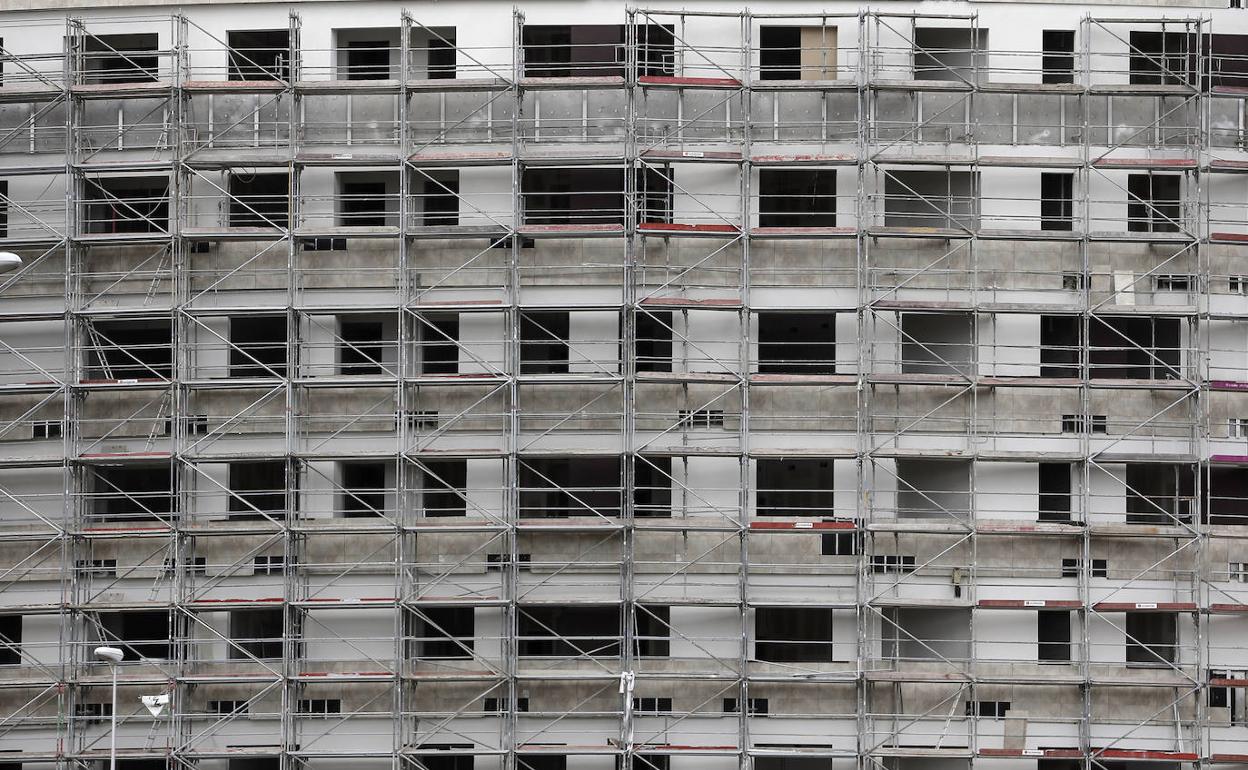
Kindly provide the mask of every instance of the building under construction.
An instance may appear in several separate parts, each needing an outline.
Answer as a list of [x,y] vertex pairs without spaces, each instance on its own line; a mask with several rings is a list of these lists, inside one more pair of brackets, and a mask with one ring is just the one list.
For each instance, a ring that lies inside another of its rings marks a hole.
[[[964,770],[1181,770],[1248,765],[1248,11],[1193,2],[1143,6],[892,1],[874,8],[784,0],[736,9],[694,0],[679,11],[545,0],[517,10],[501,2],[108,4],[14,0],[0,18],[0,247],[23,261],[0,279],[0,770],[103,770],[115,735],[119,770]],[[116,709],[97,644],[124,650]],[[138,697],[164,694],[170,705],[154,716]]]

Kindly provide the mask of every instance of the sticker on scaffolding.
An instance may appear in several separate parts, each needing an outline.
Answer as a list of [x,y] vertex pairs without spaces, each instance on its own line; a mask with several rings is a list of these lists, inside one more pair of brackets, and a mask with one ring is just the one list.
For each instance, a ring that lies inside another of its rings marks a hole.
[[152,715],[154,717],[158,717],[169,702],[170,694],[163,694],[161,695],[148,695],[140,696],[140,700]]

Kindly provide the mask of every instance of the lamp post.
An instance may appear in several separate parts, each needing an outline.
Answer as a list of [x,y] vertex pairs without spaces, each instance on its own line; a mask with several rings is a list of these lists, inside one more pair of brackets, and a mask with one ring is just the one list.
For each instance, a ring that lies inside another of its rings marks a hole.
[[9,252],[0,252],[0,273],[7,273],[22,267],[23,261],[19,255]]
[[124,651],[118,648],[107,646],[101,646],[94,649],[94,657],[105,662],[110,666],[112,678],[112,698],[110,736],[110,770],[116,770],[116,743],[117,721],[117,664],[124,659]]

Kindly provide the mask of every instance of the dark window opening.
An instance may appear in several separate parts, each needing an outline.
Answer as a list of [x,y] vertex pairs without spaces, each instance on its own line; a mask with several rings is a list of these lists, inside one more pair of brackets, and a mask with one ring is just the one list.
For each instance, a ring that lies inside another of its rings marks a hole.
[[467,460],[429,460],[424,462],[420,472],[422,505],[425,517],[466,516]]
[[1126,661],[1130,663],[1161,665],[1174,662],[1177,645],[1178,619],[1177,613],[1156,612],[1126,612],[1125,627],[1127,636]]
[[367,41],[350,41],[345,44],[346,80],[384,80],[390,78],[390,63],[392,44],[386,40],[371,40]]
[[830,516],[834,513],[833,464],[831,459],[808,458],[761,458],[756,461],[756,508],[758,516]]
[[285,574],[285,559],[284,555],[256,555],[253,560],[253,575],[263,576],[266,575],[270,576],[281,575]]
[[620,456],[560,458],[536,457],[519,459],[520,518],[560,518],[573,516],[616,517],[620,515],[621,491]]
[[283,611],[278,609],[232,611],[229,616],[229,631],[232,644],[229,650],[229,659],[247,659],[248,655],[263,659],[280,658],[283,653]]
[[836,334],[834,313],[774,312],[759,312],[758,317],[758,352],[760,373],[787,374],[836,374]]
[[414,616],[415,624],[415,657],[427,659],[469,659],[474,648],[475,620],[475,610],[470,607],[431,607],[421,609],[420,614]]
[[635,713],[654,714],[664,714],[672,712],[672,698],[668,697],[634,697],[632,700],[632,709]]
[[1006,701],[967,701],[964,703],[965,709],[965,715],[984,718],[1003,719],[1010,708],[1010,702]]
[[172,327],[169,321],[128,320],[88,322],[87,339],[90,345],[87,363],[87,380],[167,379],[172,376],[173,359],[172,344]]
[[634,654],[639,657],[668,657],[670,650],[670,608],[666,606],[639,605],[635,611],[636,623],[634,641]]
[[0,665],[15,665],[21,663],[21,654],[23,619],[21,615],[0,616]]
[[[1096,379],[1177,379],[1180,375],[1180,319],[1160,317],[1112,317],[1094,316],[1089,322],[1091,337],[1089,348],[1090,377]],[[1079,377],[1081,320],[1074,316],[1041,316],[1041,377]]]
[[430,79],[454,79],[456,75],[456,37],[454,28],[441,28],[437,30],[432,30],[426,44],[427,67],[426,76]]
[[520,323],[520,374],[560,374],[569,372],[570,354],[568,342],[570,335],[570,313],[558,311],[521,312]]
[[1126,521],[1130,524],[1167,525],[1192,524],[1195,505],[1195,474],[1193,468],[1187,465],[1176,465],[1132,463],[1126,465]]
[[[525,25],[521,33],[526,77],[624,76],[626,31],[624,25]],[[671,75],[674,70],[674,34],[671,25],[644,25],[636,28],[639,75]]]
[[387,227],[389,215],[388,210],[387,182],[383,180],[352,181],[339,177],[340,222],[341,226],[358,227]]
[[[490,713],[507,713],[510,709],[509,699],[505,698],[485,698],[483,701],[483,711]],[[525,713],[529,712],[529,698],[525,697],[516,697],[516,713]]]
[[874,574],[906,574],[914,572],[916,563],[916,557],[911,555],[872,554],[870,558],[871,569]]
[[246,757],[242,758],[230,758],[228,761],[228,770],[280,770],[281,765],[280,758],[276,757]]
[[821,556],[853,556],[859,552],[860,544],[859,532],[854,531],[825,533],[821,535]]
[[460,183],[459,170],[422,170],[417,172],[413,180],[413,185],[417,199],[415,208],[418,216],[417,226],[456,226],[459,222],[459,201]]
[[[767,715],[769,712],[769,699],[765,698],[748,698],[748,713],[751,715]],[[723,713],[739,713],[738,698],[724,698],[722,706]]]
[[1073,195],[1074,173],[1050,173],[1046,172],[1041,174],[1041,229],[1052,231],[1069,231],[1073,229]]
[[1074,30],[1043,30],[1042,35],[1043,56],[1042,61],[1042,84],[1074,84],[1075,64],[1074,52],[1075,34]]
[[133,177],[129,178],[83,178],[84,214],[83,229],[86,234],[121,234],[164,233],[168,231],[169,213],[169,201],[168,178]]
[[92,511],[95,518],[104,521],[140,521],[163,520],[176,510],[176,474],[172,473],[169,465],[151,466],[107,466],[94,468],[92,478]]
[[988,29],[975,30],[962,28],[920,27],[914,29],[914,74],[916,80],[960,81],[975,82],[977,76],[987,79]]
[[342,495],[342,509],[344,517],[351,518],[373,517],[383,515],[386,510],[387,468],[385,462],[348,462],[341,465],[342,485],[345,491]]
[[228,31],[227,42],[229,49],[229,62],[228,79],[232,81],[260,81],[267,80],[288,81],[290,77],[291,54],[289,29],[274,30],[260,30]]
[[976,230],[978,226],[978,172],[958,171],[888,171],[885,180],[885,226]]
[[229,227],[289,228],[289,175],[284,173],[254,173],[250,174],[231,174],[228,179],[229,200]]
[[1066,610],[1039,610],[1037,616],[1038,661],[1071,662],[1071,631],[1070,612]]
[[567,770],[567,755],[540,754],[524,755],[518,754],[516,758],[517,770]]
[[1205,86],[1242,88],[1248,85],[1248,34],[1213,34],[1205,37],[1205,46],[1209,55],[1208,61],[1209,71]]
[[755,610],[755,659],[770,662],[833,662],[833,646],[832,642],[833,612],[830,608],[805,607],[794,608],[760,607]]
[[286,510],[286,463],[282,461],[249,461],[229,464],[228,469],[230,495],[228,507],[230,520],[265,520],[269,518],[284,519]]
[[341,713],[341,699],[314,698],[312,699],[298,699],[296,712],[301,715],[328,715]]
[[906,312],[901,314],[902,354],[902,373],[949,375],[956,374],[971,376],[975,373],[976,349],[974,342],[975,317],[969,313],[943,312]]
[[1130,174],[1127,181],[1128,203],[1128,216],[1127,229],[1131,232],[1178,232],[1182,223],[1180,205],[1181,175]]
[[673,351],[673,313],[669,311],[639,311],[634,315],[635,347],[635,371],[640,372],[671,372]]
[[157,82],[159,73],[158,52],[159,41],[157,33],[136,33],[132,34],[113,34],[85,37],[82,42],[83,84]]
[[634,518],[670,518],[672,499],[672,458],[659,456],[638,456],[634,461]]
[[[7,180],[0,180],[0,238],[8,238],[8,227],[9,189]],[[3,47],[3,39],[0,39],[0,47]]]
[[[625,170],[620,168],[529,168],[524,171],[520,181],[525,225],[624,225],[627,209],[625,195]],[[670,222],[673,196],[670,169],[663,173],[653,167],[636,171],[639,219],[645,222]]]
[[1069,523],[1071,521],[1072,467],[1071,463],[1040,463],[1038,467],[1039,504],[1038,521]]
[[618,608],[614,606],[564,607],[534,607],[518,607],[518,649],[520,655],[554,657],[616,657],[620,655],[620,620]]
[[384,323],[377,321],[341,320],[340,325],[341,344],[339,349],[340,372],[345,375],[379,375],[383,373],[382,362],[383,355]]
[[759,174],[759,227],[835,227],[837,203],[836,196],[836,171],[829,169],[760,169]]
[[457,342],[460,335],[460,322],[458,314],[422,314],[418,316],[417,327],[420,348],[419,353],[420,373],[428,375],[458,374],[459,349]]
[[1209,469],[1209,482],[1205,493],[1206,497],[1205,507],[1207,523],[1213,525],[1248,525],[1248,469],[1236,467],[1214,467]]
[[285,316],[232,317],[229,322],[230,344],[229,357],[231,378],[254,378],[285,377],[287,370],[287,320]]
[[1198,54],[1195,35],[1183,32],[1131,31],[1129,35],[1129,83],[1141,85],[1195,85]]
[[781,26],[762,26],[759,32],[759,42],[760,80],[800,80],[802,52],[801,27]]
[[473,770],[475,757],[470,753],[451,753],[461,751],[465,752],[470,751],[474,748],[472,744],[436,744],[422,743],[420,749],[439,752],[432,754],[420,754],[417,758],[417,767],[421,770]]
[[[660,754],[644,754],[634,753],[628,770],[670,770],[670,755]],[[647,701],[658,701],[661,707],[666,702],[667,710],[659,709],[651,711],[642,710],[642,713],[670,713],[670,698],[658,698],[656,699],[633,699],[643,701],[643,705],[648,705]],[[616,770],[624,770],[621,756],[616,758]]]
[[[1082,567],[1082,560],[1078,558],[1063,558],[1061,574],[1062,578],[1077,578]],[[1089,575],[1094,578],[1107,578],[1107,559],[1092,559],[1092,567]]]
[[100,613],[99,622],[104,632],[101,640],[121,648],[125,656],[125,660],[152,659],[167,659],[171,657],[171,632],[168,611],[150,611]]

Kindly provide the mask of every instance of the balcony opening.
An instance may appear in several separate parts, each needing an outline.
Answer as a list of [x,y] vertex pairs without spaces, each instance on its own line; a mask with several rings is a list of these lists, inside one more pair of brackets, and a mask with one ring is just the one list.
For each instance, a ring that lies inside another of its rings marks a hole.
[[124,522],[167,521],[176,508],[176,476],[168,464],[161,465],[115,466],[100,466],[92,469],[91,483],[92,495],[91,507],[93,517],[101,521]]
[[1043,172],[1041,176],[1041,229],[1048,231],[1071,231],[1073,227],[1073,205],[1074,173],[1055,173]]
[[765,25],[759,29],[760,80],[835,80],[837,76],[838,27],[832,26],[775,26]]
[[228,176],[229,204],[229,227],[289,228],[289,196],[290,190],[289,175],[285,173],[261,173],[241,174],[235,173]]
[[1210,467],[1209,472],[1209,482],[1206,494],[1205,511],[1208,524],[1221,526],[1234,525],[1248,525],[1248,469],[1233,467]]
[[400,28],[358,28],[335,30],[336,52],[336,78],[342,80],[376,80],[399,79],[397,71],[401,55]]
[[470,753],[452,753],[462,751],[467,752],[474,748],[473,744],[444,744],[422,743],[420,749],[439,753],[417,755],[417,769],[422,770],[474,770],[474,763],[475,757]]
[[1167,32],[1147,30],[1130,31],[1129,38],[1129,83],[1139,85],[1194,85],[1199,54],[1196,35],[1184,32]]
[[415,657],[423,659],[457,660],[471,658],[475,642],[475,610],[471,607],[427,607],[412,615],[414,626]]
[[460,174],[458,170],[422,170],[414,174],[411,182],[415,197],[413,209],[416,225],[433,227],[440,226],[455,226],[459,224],[459,212]]
[[250,656],[262,659],[280,658],[283,654],[283,634],[284,618],[282,609],[251,609],[231,611],[229,615],[229,636],[233,643],[230,647],[228,658],[233,659],[246,659]]
[[0,617],[0,665],[17,665],[22,662],[21,657],[23,622],[23,615],[6,615]]
[[880,625],[883,638],[883,653],[885,658],[898,661],[940,660],[961,661],[969,659],[971,650],[970,635],[970,610],[961,608],[922,608],[901,607],[886,609]]
[[456,27],[420,27],[412,29],[409,48],[411,57],[411,77],[418,79],[454,79],[456,75],[457,42]]
[[798,608],[780,607],[759,607],[754,610],[755,644],[755,660],[780,663],[797,662],[833,662],[833,610],[829,608],[805,607]]
[[971,463],[967,460],[915,458],[900,458],[896,461],[897,483],[897,517],[908,519],[964,520],[968,518],[971,504]]
[[84,221],[80,224],[86,234],[122,234],[167,233],[169,225],[169,180],[165,177],[121,177],[117,178],[83,178]]
[[135,611],[99,613],[99,622],[104,632],[101,641],[122,648],[126,660],[155,659],[167,659],[171,657],[171,631],[168,611],[153,611]]
[[517,770],[568,770],[567,755],[539,754],[526,755],[518,754],[516,758]]
[[914,28],[914,74],[916,80],[959,81],[974,83],[977,77],[982,80],[987,80],[988,54],[988,29],[978,29],[932,27]]
[[1044,662],[1071,662],[1071,613],[1067,610],[1039,610],[1037,616],[1038,660]]
[[978,172],[960,171],[887,171],[885,182],[885,225],[891,227],[952,229],[978,229]]
[[1126,647],[1126,662],[1131,663],[1153,665],[1162,665],[1174,663],[1176,658],[1178,631],[1178,614],[1170,612],[1126,612],[1125,617],[1125,629],[1128,637]]
[[1072,497],[1072,481],[1073,467],[1071,463],[1038,463],[1038,486],[1039,490],[1038,509],[1038,520],[1044,522],[1071,523]]
[[836,351],[835,312],[759,312],[758,317],[758,368],[760,373],[821,375],[836,373]]
[[[554,78],[577,77],[621,77],[625,74],[626,52],[626,29],[624,25],[524,25],[522,32],[522,40],[525,76]],[[643,25],[636,28],[639,75],[672,75],[675,56],[673,27],[669,25]]]
[[1127,228],[1129,232],[1179,232],[1182,223],[1180,202],[1182,176],[1145,173],[1128,175],[1127,184],[1128,201],[1127,212],[1128,219]]
[[1126,467],[1126,521],[1130,524],[1173,526],[1192,523],[1195,506],[1195,473],[1192,466],[1175,464],[1129,463]]
[[570,358],[569,340],[570,336],[570,313],[562,311],[527,311],[520,314],[520,374],[565,374],[569,372]]
[[84,37],[82,44],[82,60],[83,64],[82,83],[90,84],[157,82],[159,74],[158,50],[159,44],[158,33],[126,33]]
[[[1175,379],[1180,376],[1181,348],[1181,324],[1179,318],[1116,316],[1093,316],[1089,322],[1091,340],[1089,351],[1090,377],[1094,379]],[[1075,316],[1042,316],[1040,334],[1041,377],[1075,378],[1080,375],[1081,320]]]
[[285,517],[287,502],[286,491],[287,478],[285,461],[251,461],[230,463],[228,467],[229,499],[228,506],[229,520],[250,521],[262,521],[270,518],[281,519]]
[[466,516],[467,460],[424,460],[420,471],[421,487],[421,504],[425,517]]
[[416,329],[419,349],[418,354],[420,374],[430,375],[457,374],[459,369],[459,356],[460,320],[458,314],[422,314],[418,317]]
[[287,372],[287,316],[248,316],[229,318],[230,347],[229,352],[230,378],[262,378],[285,377]]
[[341,495],[340,508],[344,518],[361,518],[382,516],[386,511],[386,491],[389,486],[387,479],[387,462],[361,461],[359,462],[345,462],[340,464],[341,484],[344,490]]
[[615,606],[529,606],[518,608],[518,652],[520,656],[547,657],[619,657],[621,649],[620,642],[621,630],[619,609]]
[[336,174],[338,186],[338,225],[346,227],[393,227],[398,225],[398,196],[399,180],[397,172],[345,172]]
[[359,375],[378,376],[384,374],[383,364],[387,338],[385,321],[347,317],[339,319],[339,332],[340,342],[338,346],[339,372],[344,375]]
[[638,311],[634,316],[635,350],[635,372],[672,372],[674,318],[672,311]]
[[758,516],[817,516],[826,517],[834,514],[833,460],[820,458],[761,458],[756,461],[756,510]]
[[836,227],[836,171],[831,169],[765,169],[759,169],[759,212],[758,223],[760,227]]
[[620,457],[616,456],[559,458],[543,457],[521,458],[518,477],[519,487],[520,518],[613,517],[620,516],[621,490]]
[[974,317],[971,313],[920,313],[909,312],[901,314],[902,350],[902,373],[973,376],[975,370]]
[[173,361],[172,326],[169,320],[136,320],[121,321],[87,321],[86,337],[90,347],[88,351],[86,379],[93,380],[165,379],[172,378]]
[[635,457],[634,470],[634,518],[670,518],[672,501],[672,458],[660,456],[639,456]]
[[235,30],[227,32],[227,43],[229,51],[228,80],[233,81],[262,81],[267,80],[286,81],[290,80],[291,55],[290,50],[290,34],[288,29],[272,30]]
[[1074,48],[1075,42],[1075,32],[1071,30],[1042,30],[1042,84],[1074,84],[1075,66]]

